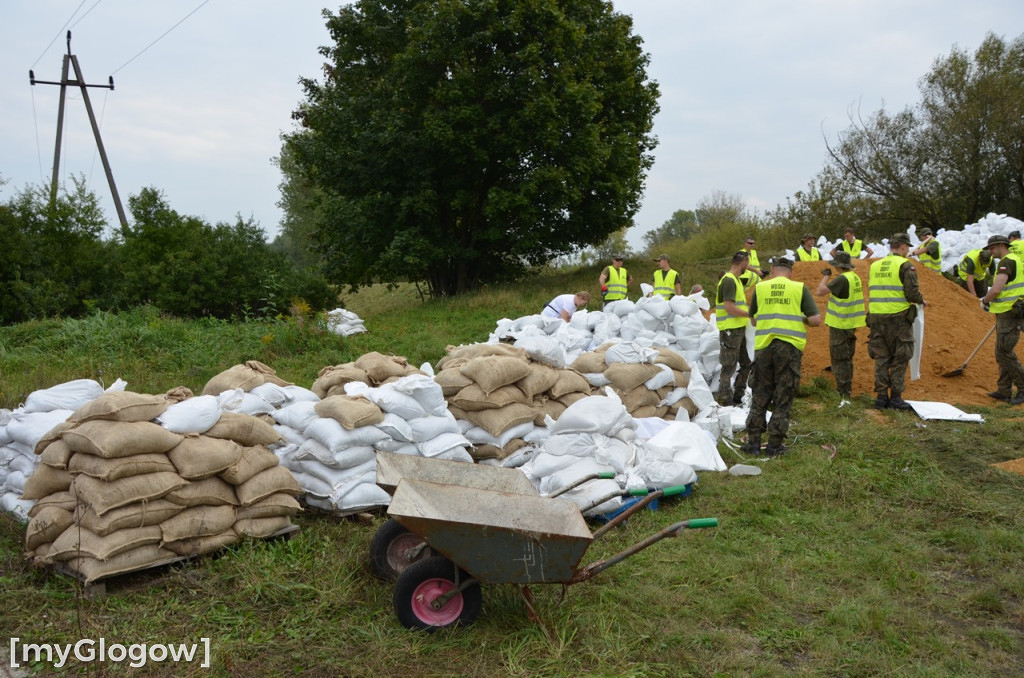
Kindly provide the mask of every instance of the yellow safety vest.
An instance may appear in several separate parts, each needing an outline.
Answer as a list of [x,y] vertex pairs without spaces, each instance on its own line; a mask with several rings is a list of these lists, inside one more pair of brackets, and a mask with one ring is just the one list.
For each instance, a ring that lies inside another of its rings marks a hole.
[[1016,267],[1015,275],[1012,280],[1008,280],[997,296],[991,303],[989,308],[990,312],[997,314],[1009,311],[1016,301],[1024,296],[1024,259],[1017,255],[1011,252],[1004,258],[1014,260]]
[[[726,308],[723,299],[723,303],[716,303],[716,322],[718,330],[724,330],[742,328],[747,326],[749,318],[745,316],[734,316],[729,314]],[[734,282],[735,288],[734,299],[727,300],[734,302],[739,309],[748,312],[748,306],[746,297],[743,291],[744,287],[737,277],[732,272],[727,272],[719,282],[716,300],[721,296],[721,289],[722,283],[726,278],[730,279]]]
[[1009,248],[1010,252],[1024,258],[1024,240],[1019,239],[1010,243]]
[[840,246],[841,246],[842,250],[848,253],[852,259],[858,258],[862,250],[863,243],[862,240],[856,239],[851,245],[848,240],[843,239]]
[[671,268],[668,272],[664,272],[659,269],[654,272],[654,294],[659,294],[667,300],[672,298],[676,294],[675,287],[679,275],[677,271]]
[[904,288],[899,276],[899,269],[907,259],[895,254],[891,254],[871,264],[869,271],[869,309],[871,313],[886,315],[902,312],[909,308],[911,304],[906,298]]
[[738,277],[739,282],[744,290],[748,290],[754,288],[757,283],[761,281],[761,277],[758,273],[748,270]]
[[937,254],[933,257],[926,252],[921,253],[919,256],[919,261],[926,267],[937,272],[941,272],[941,244],[936,241],[939,246]]
[[755,342],[755,350],[763,349],[776,339],[790,343],[802,351],[806,344],[806,331],[801,306],[804,284],[784,277],[778,277],[757,284],[755,292],[757,302]]
[[758,258],[756,250],[754,249],[746,250],[745,247],[743,251],[747,251],[749,256],[749,265],[760,268],[760,264]]
[[987,267],[981,264],[980,257],[981,249],[974,249],[965,254],[957,268],[957,272],[960,279],[966,281],[969,274],[964,263],[969,259],[974,265],[974,272],[969,275],[973,275],[976,280],[991,281],[993,276],[992,271],[992,259]]
[[603,299],[607,302],[624,299],[627,297],[627,288],[628,274],[626,269],[621,266],[618,270],[613,266],[608,266],[608,277],[606,284],[608,290]]
[[797,248],[796,252],[799,261],[817,261],[821,260],[820,252],[817,247],[812,247],[810,253],[801,246]]
[[861,279],[854,271],[847,271],[842,274],[849,282],[849,295],[847,299],[839,299],[831,294],[828,303],[825,325],[839,329],[854,329],[866,325],[865,305]]

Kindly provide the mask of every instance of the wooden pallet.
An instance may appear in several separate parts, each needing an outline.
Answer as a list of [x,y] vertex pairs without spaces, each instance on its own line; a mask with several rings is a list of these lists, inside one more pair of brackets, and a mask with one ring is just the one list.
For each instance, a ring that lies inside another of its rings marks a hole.
[[363,524],[372,524],[375,519],[374,514],[387,507],[382,506],[375,510],[359,509],[347,511],[333,511],[310,505],[306,502],[304,496],[299,496],[298,500],[304,512],[325,516],[340,518],[347,518],[351,517]]

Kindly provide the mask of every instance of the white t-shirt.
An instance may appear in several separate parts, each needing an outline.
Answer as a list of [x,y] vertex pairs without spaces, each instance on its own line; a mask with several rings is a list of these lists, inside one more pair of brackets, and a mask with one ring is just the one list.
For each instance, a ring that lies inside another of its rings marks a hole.
[[570,317],[576,312],[575,295],[571,293],[557,296],[545,306],[541,313],[542,317],[555,318],[561,318],[561,311],[566,311]]

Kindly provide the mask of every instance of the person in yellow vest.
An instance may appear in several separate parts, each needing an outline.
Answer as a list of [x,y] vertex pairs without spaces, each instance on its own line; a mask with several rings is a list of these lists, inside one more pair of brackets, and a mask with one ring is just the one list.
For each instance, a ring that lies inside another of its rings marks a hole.
[[821,261],[820,251],[814,245],[815,238],[811,232],[803,235],[801,246],[796,249],[796,257],[798,261]]
[[829,267],[822,270],[823,277],[814,293],[818,296],[829,295],[825,323],[829,330],[829,346],[832,371],[840,397],[840,407],[850,404],[853,376],[853,361],[856,345],[856,329],[866,325],[866,311],[861,279],[855,272],[850,256],[842,251],[836,253],[832,263],[841,273],[831,280],[832,271]]
[[675,270],[670,268],[670,261],[667,254],[661,254],[656,260],[660,268],[654,272],[654,288],[652,294],[660,295],[667,300],[672,298],[673,296],[682,294],[682,288],[679,273]]
[[[734,253],[729,270],[723,275],[718,284],[715,306],[716,324],[719,332],[721,369],[716,400],[721,406],[740,405],[745,392],[752,363],[749,357],[746,339],[746,331],[749,316],[747,300],[743,284],[738,277],[746,271],[749,259],[747,252],[742,250]],[[733,385],[733,373],[736,372],[735,389]]]
[[623,257],[619,254],[614,254],[611,258],[612,263],[603,270],[599,277],[599,284],[601,288],[604,304],[627,298],[628,287],[632,282],[632,277],[622,265]]
[[918,257],[919,261],[926,267],[936,272],[941,273],[942,264],[941,251],[941,246],[930,228],[922,228],[918,233],[922,240],[919,246],[911,251],[911,255]]
[[[778,456],[787,450],[784,444],[789,427],[791,407],[799,387],[803,350],[806,344],[806,326],[816,327],[821,325],[822,318],[812,295],[803,283],[791,280],[793,261],[780,256],[772,261],[771,278],[757,284],[750,305],[751,322],[755,325],[755,356],[753,368],[753,397],[746,423],[748,435],[746,451],[753,455],[761,454],[761,436],[767,431],[768,441],[763,453],[768,456]],[[768,409],[772,412],[770,422],[766,421]]]
[[995,271],[995,262],[987,248],[979,248],[968,251],[962,258],[957,267],[957,283],[963,288],[979,299],[984,297],[994,277]]
[[869,258],[873,257],[873,249],[866,245],[860,240],[856,238],[855,232],[853,228],[848,228],[844,230],[843,239],[836,247],[831,250],[830,255],[833,259],[838,251],[844,251],[850,255],[851,259],[859,259],[862,251],[866,252],[866,257]]
[[1021,239],[1021,231],[1015,230],[1009,233],[1007,237],[1010,243],[1009,250],[1012,253],[1016,254],[1024,260],[1024,240]]
[[901,398],[905,387],[906,370],[915,348],[912,327],[917,311],[915,304],[925,304],[919,288],[916,270],[913,262],[907,258],[911,244],[909,236],[905,232],[892,235],[889,244],[891,254],[872,263],[869,270],[869,296],[867,324],[869,328],[868,353],[875,362],[874,368],[875,408],[881,410],[888,408],[906,410],[912,407]]
[[767,276],[768,271],[762,268],[755,247],[755,238],[749,235],[745,240],[744,247],[740,250],[748,253],[748,259],[747,271],[755,272],[761,277]]
[[[995,356],[999,371],[996,391],[989,393],[991,397],[1016,405],[1024,403],[1024,367],[1014,351],[1019,340],[1024,316],[1024,259],[1010,251],[1010,241],[1006,236],[994,235],[988,239],[987,248],[992,256],[1000,260],[992,286],[981,300],[983,308],[996,315],[996,341]],[[1016,395],[1012,393],[1014,384],[1017,388]]]

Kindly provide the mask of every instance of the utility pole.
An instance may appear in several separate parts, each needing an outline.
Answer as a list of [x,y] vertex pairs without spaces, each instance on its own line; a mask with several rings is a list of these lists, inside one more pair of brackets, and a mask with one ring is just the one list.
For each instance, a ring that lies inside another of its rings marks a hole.
[[[62,75],[60,82],[37,80],[30,69],[30,85],[41,84],[60,85],[61,89],[60,93],[51,190],[51,205],[55,204],[58,184],[60,156],[66,95],[67,86],[76,86],[80,88],[111,192],[118,218],[123,229],[128,227],[127,221],[104,148],[97,123],[89,97],[87,88],[94,87],[114,89],[114,82],[111,75],[107,85],[86,84],[76,56],[70,52],[71,30],[67,34],[67,53],[63,59]],[[74,69],[76,80],[69,79],[69,66]]]

